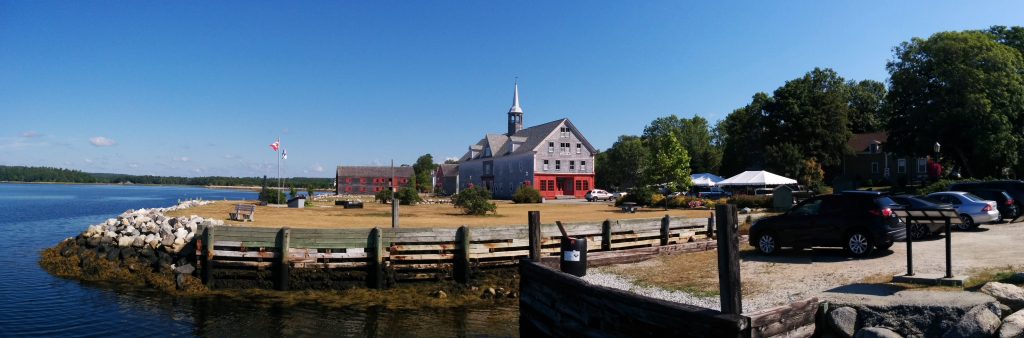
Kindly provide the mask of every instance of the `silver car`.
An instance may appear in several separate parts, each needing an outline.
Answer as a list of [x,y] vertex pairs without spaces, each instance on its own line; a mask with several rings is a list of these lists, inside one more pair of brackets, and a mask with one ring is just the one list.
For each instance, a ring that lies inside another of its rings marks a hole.
[[977,228],[980,224],[997,222],[1001,220],[1001,216],[997,208],[996,202],[987,200],[967,192],[962,192],[951,191],[947,192],[938,192],[927,195],[928,197],[942,203],[950,203],[960,216],[962,224],[958,224],[958,229],[963,230]]

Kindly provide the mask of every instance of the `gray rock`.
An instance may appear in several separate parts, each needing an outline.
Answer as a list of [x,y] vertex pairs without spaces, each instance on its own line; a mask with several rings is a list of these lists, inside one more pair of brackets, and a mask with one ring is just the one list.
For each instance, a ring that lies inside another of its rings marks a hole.
[[111,236],[105,236],[101,238],[100,243],[102,245],[109,245],[113,243],[114,242],[114,238]]
[[917,337],[940,337],[959,322],[967,312],[979,305],[989,308],[993,313],[999,312],[998,303],[990,296],[981,293],[961,291],[954,292],[940,291],[921,291],[909,290],[887,293],[882,290],[844,290],[845,292],[826,292],[821,295],[821,299],[830,303],[829,308],[847,306],[857,309],[857,327],[885,327],[906,336]]
[[995,282],[987,282],[980,290],[980,291],[993,297],[999,302],[1008,306],[1014,311],[1024,309],[1024,289],[1011,284]]
[[109,260],[113,261],[118,259],[120,254],[120,250],[116,247],[112,247],[106,252],[106,256],[107,260]]
[[145,246],[145,238],[142,236],[136,236],[132,244],[133,247],[142,247],[144,244]]
[[175,279],[176,287],[179,291],[180,290],[184,289],[185,282],[185,278],[186,278],[184,274],[176,274]]
[[165,233],[162,238],[162,244],[165,246],[169,246],[173,245],[175,239],[174,235],[169,233]]
[[998,332],[998,336],[1001,338],[1005,338],[1024,337],[1024,310],[1013,313],[1005,318],[1004,318],[1001,326]]
[[445,292],[441,290],[438,290],[430,294],[434,297],[440,299],[444,299],[448,297],[448,296]]
[[853,337],[855,330],[857,316],[857,312],[854,308],[843,306],[829,312],[827,317],[829,325],[833,332],[841,337],[848,338]]
[[96,247],[100,245],[101,243],[101,238],[99,237],[92,237],[87,240],[87,245],[90,247]]
[[860,330],[856,332],[855,338],[902,338],[901,335],[889,329],[880,327],[868,327]]
[[1001,323],[999,316],[988,307],[984,306],[977,306],[969,311],[957,324],[943,335],[943,338],[975,338],[990,337],[994,335],[1000,327]]
[[196,270],[195,267],[190,264],[186,264],[186,265],[179,266],[174,269],[175,273],[190,275]]

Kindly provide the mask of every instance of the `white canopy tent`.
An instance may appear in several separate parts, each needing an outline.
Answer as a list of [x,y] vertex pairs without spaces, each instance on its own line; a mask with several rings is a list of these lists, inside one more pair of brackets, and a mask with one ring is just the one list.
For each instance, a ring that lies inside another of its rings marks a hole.
[[716,183],[721,186],[771,186],[793,184],[797,184],[798,181],[765,171],[747,171]]
[[714,174],[706,173],[700,173],[691,175],[691,180],[694,186],[701,187],[708,187],[715,186],[719,182],[725,179]]

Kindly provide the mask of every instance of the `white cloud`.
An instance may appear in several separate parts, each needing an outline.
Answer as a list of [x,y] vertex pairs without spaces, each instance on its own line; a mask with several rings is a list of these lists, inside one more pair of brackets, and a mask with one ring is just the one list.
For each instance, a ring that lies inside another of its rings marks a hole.
[[38,132],[33,130],[29,130],[21,133],[19,135],[24,138],[34,138],[38,137],[43,136],[42,134]]
[[94,160],[88,158],[84,159],[84,161],[85,163],[90,164],[94,163]]
[[102,136],[98,136],[90,138],[90,142],[93,146],[100,147],[107,147],[115,145],[117,143],[113,140]]
[[183,156],[179,157],[175,157],[174,160],[180,162],[189,162],[190,160],[190,158],[186,156]]
[[225,154],[223,157],[223,158],[228,160],[235,159],[240,159],[240,156],[231,154]]
[[139,164],[137,163],[130,163],[129,162],[128,167],[133,168],[138,168],[139,166]]
[[192,171],[196,173],[202,173],[203,171],[203,169],[199,168],[194,168]]
[[318,163],[315,163],[311,168],[311,170],[319,173],[324,172],[324,166]]

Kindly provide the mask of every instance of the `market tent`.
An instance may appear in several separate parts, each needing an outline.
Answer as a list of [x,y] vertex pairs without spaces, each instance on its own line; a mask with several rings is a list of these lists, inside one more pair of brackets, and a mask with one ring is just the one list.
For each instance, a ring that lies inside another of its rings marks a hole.
[[798,181],[765,171],[747,171],[716,183],[721,186],[769,186],[776,185],[797,184]]
[[691,180],[694,186],[708,187],[715,186],[719,182],[723,180],[723,178],[713,174],[707,173],[700,173],[691,175]]

